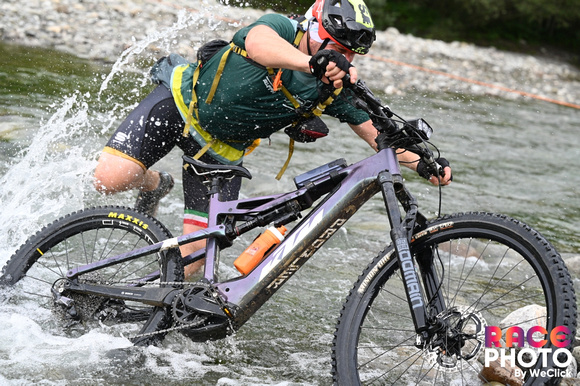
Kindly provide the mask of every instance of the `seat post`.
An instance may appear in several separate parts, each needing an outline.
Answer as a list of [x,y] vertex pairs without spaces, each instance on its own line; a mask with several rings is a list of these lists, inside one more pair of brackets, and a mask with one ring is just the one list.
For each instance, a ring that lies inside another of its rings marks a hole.
[[219,198],[219,194],[221,190],[221,188],[220,190],[222,184],[223,178],[222,176],[217,175],[215,176],[210,177],[210,186],[208,194],[210,197],[210,201],[216,193],[217,195],[218,193],[218,200]]
[[[217,241],[214,237],[210,237],[206,240],[205,255],[206,255],[203,278],[212,284],[216,281],[217,269],[219,258],[219,247]],[[220,198],[220,188],[224,179],[222,175],[210,175],[208,176],[209,180],[209,189],[208,194],[209,198],[208,209],[208,227],[212,227],[217,225],[217,215],[216,210],[220,210],[218,209]]]

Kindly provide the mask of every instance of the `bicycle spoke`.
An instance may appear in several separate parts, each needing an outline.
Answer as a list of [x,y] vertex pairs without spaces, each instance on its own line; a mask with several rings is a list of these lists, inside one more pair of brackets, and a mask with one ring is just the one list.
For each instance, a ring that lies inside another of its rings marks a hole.
[[[110,212],[122,210],[129,219],[139,215],[130,209],[115,207],[103,207],[84,210],[64,217],[51,224],[28,240],[9,260],[3,273],[13,283],[17,296],[23,301],[39,303],[38,298],[49,300],[40,302],[41,307],[50,309],[64,316],[65,324],[64,329],[74,321],[81,322],[75,324],[76,333],[82,329],[103,328],[120,331],[135,337],[142,330],[150,331],[152,338],[141,339],[146,342],[154,338],[155,331],[167,328],[171,319],[165,318],[165,309],[131,301],[110,299],[103,295],[89,295],[70,290],[67,284],[67,273],[70,269],[82,267],[171,237],[170,233],[156,221],[150,220],[145,228],[137,227],[130,221],[123,219],[111,219]],[[159,281],[159,275],[153,274],[161,270],[159,255],[155,253],[137,259],[115,262],[76,276],[73,280],[83,283],[114,286],[135,286],[127,283],[151,277],[144,284],[153,284],[153,280]],[[168,281],[184,280],[175,269],[168,273]]]
[[333,368],[341,376],[349,378],[341,368],[350,368],[353,351],[357,360],[352,383],[360,381],[387,385],[411,384],[420,386],[449,384],[470,385],[479,382],[482,366],[478,360],[484,349],[485,326],[501,325],[507,316],[517,309],[531,305],[538,305],[546,311],[543,323],[538,321],[539,315],[530,314],[510,323],[516,325],[545,324],[547,329],[560,325],[575,326],[575,317],[560,312],[561,308],[547,305],[551,303],[575,302],[555,284],[561,282],[563,287],[572,288],[561,259],[538,234],[511,219],[487,214],[466,214],[451,218],[454,226],[448,227],[447,218],[440,221],[443,231],[434,226],[427,236],[418,237],[410,245],[414,258],[422,259],[419,268],[432,266],[433,279],[421,276],[423,289],[436,282],[446,307],[438,311],[438,315],[431,315],[439,320],[443,330],[433,330],[422,348],[416,346],[416,338],[405,286],[396,260],[383,260],[395,249],[390,247],[367,267],[345,304],[346,311],[342,313],[338,325],[333,351],[336,361]]

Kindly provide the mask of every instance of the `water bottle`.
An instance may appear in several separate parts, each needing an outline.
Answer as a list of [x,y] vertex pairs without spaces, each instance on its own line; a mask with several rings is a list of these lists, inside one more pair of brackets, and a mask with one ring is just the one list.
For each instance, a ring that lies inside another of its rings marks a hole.
[[254,269],[264,258],[268,253],[284,239],[284,235],[287,230],[284,226],[278,227],[280,228],[271,227],[255,239],[253,243],[234,261],[234,265],[241,274],[246,275]]

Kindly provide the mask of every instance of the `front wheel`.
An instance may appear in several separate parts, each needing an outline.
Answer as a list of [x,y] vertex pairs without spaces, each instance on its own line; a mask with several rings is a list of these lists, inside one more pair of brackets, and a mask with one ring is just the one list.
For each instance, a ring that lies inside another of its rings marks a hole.
[[[127,337],[140,336],[133,341],[137,344],[154,343],[159,337],[153,332],[167,327],[171,320],[166,310],[138,303],[68,292],[63,287],[67,272],[71,269],[96,262],[170,238],[171,234],[163,225],[153,218],[128,208],[118,207],[100,207],[82,210],[66,216],[50,224],[33,236],[13,254],[2,270],[0,277],[0,285],[9,288],[12,300],[24,303],[30,302],[55,311],[63,318],[67,326],[77,326],[91,325],[91,321],[96,321],[96,325],[108,325]],[[136,259],[116,264],[79,276],[79,282],[95,283],[130,287],[156,271],[155,279],[146,279],[154,284],[160,285],[159,272],[163,256],[156,253]],[[176,269],[165,273],[164,282],[175,282],[183,279],[183,272]],[[173,248],[166,253],[177,253]]]
[[[499,327],[504,337],[508,327],[519,326],[526,332],[530,327],[540,325],[549,332],[558,325],[569,328],[568,339],[574,339],[576,326],[576,300],[570,276],[559,254],[540,234],[522,223],[504,216],[479,213],[469,213],[444,217],[428,224],[426,229],[414,235],[410,244],[417,274],[423,290],[430,287],[438,289],[429,295],[428,313],[445,327],[443,331],[431,333],[430,341],[418,345],[417,338],[398,263],[392,246],[388,247],[370,264],[359,278],[346,300],[337,325],[332,352],[334,383],[341,385],[474,385],[490,382],[483,370],[486,327]],[[524,385],[535,385],[557,383],[558,377],[530,376],[534,370],[547,370],[556,367],[551,357],[546,366],[538,361],[525,363],[532,368],[521,369]],[[548,339],[547,348],[555,348]]]

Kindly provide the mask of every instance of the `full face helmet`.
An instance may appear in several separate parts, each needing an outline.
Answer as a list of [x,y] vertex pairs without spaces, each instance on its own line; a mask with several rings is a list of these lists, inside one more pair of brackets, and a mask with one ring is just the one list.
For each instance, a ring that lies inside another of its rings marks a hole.
[[376,37],[374,26],[367,5],[361,0],[316,0],[312,10],[312,15],[319,23],[319,36],[323,39],[329,39],[342,46],[356,53],[364,55],[368,52]]

